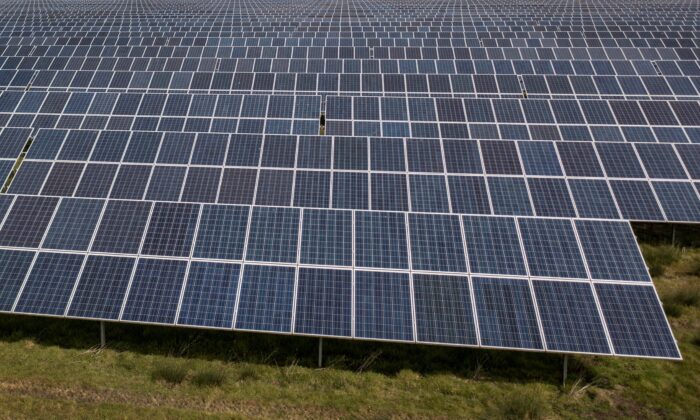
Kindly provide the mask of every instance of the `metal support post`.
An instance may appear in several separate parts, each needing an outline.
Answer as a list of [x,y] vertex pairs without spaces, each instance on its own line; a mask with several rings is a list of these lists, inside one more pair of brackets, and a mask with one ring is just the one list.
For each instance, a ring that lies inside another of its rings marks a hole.
[[562,382],[562,386],[566,386],[567,375],[568,365],[568,355],[564,355],[563,362],[563,371]]
[[320,368],[322,367],[323,355],[322,350],[323,352],[323,338],[319,338],[318,347],[318,367]]
[[100,348],[105,348],[106,346],[106,342],[105,325],[104,321],[100,321]]

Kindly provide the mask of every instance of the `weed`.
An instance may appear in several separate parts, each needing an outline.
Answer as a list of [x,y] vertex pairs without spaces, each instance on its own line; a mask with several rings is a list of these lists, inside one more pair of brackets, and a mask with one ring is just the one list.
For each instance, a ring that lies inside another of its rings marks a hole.
[[211,369],[207,369],[196,373],[192,376],[191,382],[195,385],[201,387],[209,387],[222,386],[226,380],[226,376],[224,372],[220,370]]
[[700,347],[700,332],[698,332],[692,337],[690,342],[694,345]]
[[684,307],[700,307],[700,290],[692,284],[685,284],[687,285],[682,285],[669,292],[663,294],[661,297],[663,304],[665,313],[671,317],[678,317],[682,314]]
[[503,397],[495,409],[496,411],[492,417],[507,419],[538,419],[544,417],[547,404],[546,398],[543,394],[542,388],[538,387],[536,388],[529,388],[519,391],[513,391]]
[[237,379],[240,381],[256,380],[260,377],[258,370],[252,365],[244,364],[238,371]]
[[700,256],[696,255],[689,259],[686,264],[683,271],[685,274],[693,276],[700,276]]
[[663,308],[665,313],[668,317],[677,318],[681,316],[683,311],[683,307],[680,305],[672,303],[663,303]]
[[680,259],[681,253],[677,247],[670,245],[660,245],[656,246],[650,245],[642,245],[641,249],[652,277],[658,277],[663,275],[666,271],[667,267]]
[[187,369],[180,364],[172,362],[161,362],[152,370],[152,380],[162,380],[173,385],[178,384],[183,382],[187,375]]
[[664,299],[670,303],[671,303],[683,306],[700,306],[700,290],[696,289],[691,286],[688,286],[677,289],[671,293],[664,296]]

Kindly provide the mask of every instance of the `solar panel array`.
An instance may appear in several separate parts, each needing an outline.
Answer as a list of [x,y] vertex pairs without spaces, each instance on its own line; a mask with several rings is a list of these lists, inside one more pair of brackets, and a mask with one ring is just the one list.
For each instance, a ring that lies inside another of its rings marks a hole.
[[681,357],[631,228],[629,221],[700,222],[700,8],[693,2],[603,1],[526,3],[442,0],[416,1],[203,1],[168,0],[82,3],[65,0],[8,2],[0,16],[0,175],[5,187],[0,199],[0,312],[261,332],[480,347],[677,359]]

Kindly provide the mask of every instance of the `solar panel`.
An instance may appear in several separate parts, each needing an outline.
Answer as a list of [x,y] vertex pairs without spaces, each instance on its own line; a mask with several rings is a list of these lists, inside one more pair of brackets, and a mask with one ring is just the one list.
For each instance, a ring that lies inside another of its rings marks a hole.
[[[115,3],[97,8],[50,1],[37,8],[11,1],[0,25],[0,241],[0,310],[80,318],[294,334],[547,351],[681,358],[630,227],[629,221],[700,222],[700,71],[693,24],[677,5],[656,5],[651,16],[637,7],[593,5],[576,13],[560,5],[516,5],[504,16],[502,5],[456,4],[439,0],[431,8],[410,0],[398,8],[384,2],[352,2],[342,13],[327,2],[283,8],[270,3],[216,2],[199,5]],[[618,19],[631,13],[633,26],[620,26]]]

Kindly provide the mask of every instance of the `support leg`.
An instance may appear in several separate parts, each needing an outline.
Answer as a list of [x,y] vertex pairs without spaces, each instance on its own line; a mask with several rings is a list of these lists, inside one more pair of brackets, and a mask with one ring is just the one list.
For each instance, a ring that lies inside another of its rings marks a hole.
[[568,365],[568,355],[564,355],[563,364],[562,386],[566,386],[567,375]]
[[106,346],[106,342],[105,325],[104,321],[100,321],[100,348],[105,348]]
[[676,242],[675,238],[676,236],[676,229],[674,224],[672,227],[672,246],[675,246]]
[[318,367],[320,368],[322,367],[323,355],[322,351],[323,347],[323,339],[321,338],[319,338],[318,349]]

